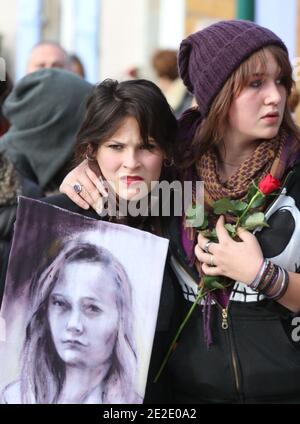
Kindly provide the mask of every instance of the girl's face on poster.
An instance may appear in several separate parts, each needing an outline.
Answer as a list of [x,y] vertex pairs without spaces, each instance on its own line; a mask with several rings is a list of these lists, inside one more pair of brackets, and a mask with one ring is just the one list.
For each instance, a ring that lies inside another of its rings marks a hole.
[[228,129],[225,135],[225,140],[234,140],[234,142],[241,143],[262,139],[272,139],[277,135],[283,118],[287,97],[287,93],[280,74],[280,69],[278,65],[270,51],[266,50],[266,70],[263,72],[261,65],[258,65],[255,73],[251,75],[250,80],[237,97],[234,98],[229,111],[229,122]]
[[49,298],[48,318],[54,344],[58,354],[65,363],[72,366],[93,368],[100,367],[110,361],[112,353],[117,338],[119,316],[116,303],[115,283],[109,269],[105,269],[101,265],[81,262],[77,263],[66,264],[66,266],[59,275],[58,280]]
[[103,175],[117,195],[126,200],[139,200],[148,194],[151,189],[151,181],[159,181],[164,157],[162,150],[154,140],[149,140],[149,145],[145,146],[142,140],[138,124],[135,118],[131,117],[124,118],[123,123],[111,138],[101,144],[97,151],[96,158]]

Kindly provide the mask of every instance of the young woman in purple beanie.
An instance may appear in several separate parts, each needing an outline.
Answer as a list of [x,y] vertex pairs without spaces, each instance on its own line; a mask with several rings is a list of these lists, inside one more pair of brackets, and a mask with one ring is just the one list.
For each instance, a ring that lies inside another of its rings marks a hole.
[[[213,242],[198,232],[196,228],[187,227],[185,218],[170,218],[169,233],[172,265],[183,291],[182,301],[177,306],[183,319],[198,294],[200,278],[204,275],[226,277],[228,283],[226,289],[210,292],[189,319],[163,372],[172,380],[173,401],[179,403],[300,403],[300,318],[296,316],[300,309],[300,174],[300,133],[292,118],[286,102],[292,86],[292,71],[285,44],[273,32],[252,22],[232,20],[219,22],[189,36],[181,43],[179,54],[179,71],[184,83],[197,100],[197,108],[187,110],[179,121],[178,143],[182,151],[177,165],[183,180],[204,181],[204,204],[211,230],[216,226],[217,239]],[[258,209],[266,214],[268,226],[254,234],[244,229],[238,231],[239,240],[232,240],[225,227],[227,215],[217,218],[213,211],[213,203],[223,198],[245,202],[253,181],[259,182],[267,176],[280,181],[281,193],[275,197],[267,196],[267,202]],[[99,195],[88,176],[96,183],[96,177],[83,165],[67,177],[61,189],[83,207],[87,202],[95,206]],[[75,196],[71,187],[77,179],[84,184],[90,195]]]

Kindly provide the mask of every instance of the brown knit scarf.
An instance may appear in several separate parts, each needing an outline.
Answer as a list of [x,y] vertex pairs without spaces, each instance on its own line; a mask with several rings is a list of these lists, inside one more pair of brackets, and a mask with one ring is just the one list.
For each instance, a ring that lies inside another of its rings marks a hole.
[[272,142],[269,140],[262,141],[251,156],[242,163],[237,170],[225,183],[221,183],[217,171],[218,161],[216,153],[210,151],[204,154],[196,167],[198,176],[205,184],[205,201],[210,205],[217,200],[226,197],[232,199],[241,199],[245,196],[252,181],[258,179],[260,180],[268,174],[271,170],[271,165],[273,164],[272,169],[276,170],[277,166],[274,162],[275,158],[279,156],[282,150],[284,142],[283,138],[278,137]]
[[[262,140],[252,155],[242,163],[234,174],[224,183],[221,182],[217,173],[218,165],[218,158],[216,153],[211,150],[207,152],[201,157],[200,161],[196,166],[196,178],[204,182],[204,206],[209,215],[209,227],[213,228],[218,218],[212,212],[212,204],[219,199],[226,197],[230,199],[244,199],[253,180],[260,181],[270,172],[274,178],[281,180],[286,172],[294,163],[300,152],[300,144],[294,137],[290,136],[282,129],[277,137],[271,140]],[[188,239],[194,244],[196,237],[196,229],[185,227]],[[192,202],[196,203],[195,197]]]

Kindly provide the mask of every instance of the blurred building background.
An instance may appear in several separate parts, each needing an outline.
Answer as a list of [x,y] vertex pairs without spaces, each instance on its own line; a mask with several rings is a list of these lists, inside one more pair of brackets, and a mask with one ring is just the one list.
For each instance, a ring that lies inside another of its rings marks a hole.
[[[25,75],[28,58],[32,47],[42,40],[57,41],[70,54],[76,54],[83,63],[86,79],[93,83],[109,77],[121,80],[138,77],[150,79],[156,82],[163,91],[177,116],[187,107],[185,89],[180,81],[175,80],[171,90],[169,85],[168,92],[160,85],[159,76],[152,67],[152,55],[159,49],[178,50],[182,38],[219,20],[236,18],[251,20],[271,29],[282,38],[288,48],[291,61],[294,67],[294,76],[297,86],[289,100],[296,122],[300,125],[300,106],[298,106],[300,95],[300,0],[0,0],[0,80],[5,80],[7,71],[13,83]],[[176,61],[172,64],[176,71]]]
[[[270,28],[280,35],[288,47],[291,58],[297,66],[300,53],[300,0],[131,0],[0,0],[0,56],[6,60],[7,68],[13,79],[17,80],[24,75],[27,60],[31,47],[43,39],[58,41],[68,52],[77,54],[85,66],[87,79],[93,83],[106,77],[125,78],[133,74],[133,70],[141,76],[151,78],[152,74],[150,63],[153,52],[158,48],[178,48],[181,39],[186,35],[221,19],[241,18],[250,19]],[[299,60],[299,80],[300,78],[300,58]]]

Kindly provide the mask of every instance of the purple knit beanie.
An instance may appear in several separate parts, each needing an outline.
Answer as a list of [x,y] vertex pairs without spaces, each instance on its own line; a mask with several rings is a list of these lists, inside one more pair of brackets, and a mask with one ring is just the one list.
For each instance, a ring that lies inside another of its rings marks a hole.
[[178,63],[180,75],[184,83],[190,92],[195,96],[202,119],[207,116],[210,107],[214,99],[218,94],[233,71],[235,71],[243,61],[247,59],[251,54],[268,45],[277,45],[287,52],[287,48],[281,39],[268,29],[249,21],[237,20],[230,20],[226,21],[221,21],[202,30],[192,34],[182,41],[179,52]]

